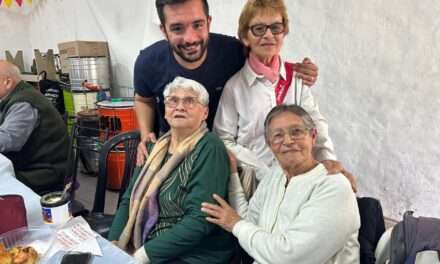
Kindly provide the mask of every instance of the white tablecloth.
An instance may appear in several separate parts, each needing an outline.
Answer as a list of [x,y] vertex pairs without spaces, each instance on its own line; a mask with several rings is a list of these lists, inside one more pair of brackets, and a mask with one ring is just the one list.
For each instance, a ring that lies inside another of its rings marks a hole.
[[40,202],[40,196],[34,192],[29,188],[15,178],[13,166],[10,160],[0,153],[0,195],[11,194],[17,194],[21,195],[24,199],[25,204],[27,213],[28,226],[33,227],[41,226],[43,223]]
[[[27,213],[28,227],[43,227],[44,223],[42,217],[40,202],[40,196],[38,195],[29,188],[15,178],[13,166],[10,160],[0,153],[0,195],[11,194],[20,194],[24,199]],[[135,260],[120,249],[115,246],[110,242],[98,235],[97,240],[103,253],[103,257],[94,256],[92,263],[95,264],[114,263],[129,264],[136,264]],[[54,263],[60,263],[61,259],[65,252],[59,252],[45,263],[51,264]]]
[[[103,253],[103,257],[97,256],[93,256],[92,260],[92,264],[106,264],[110,263],[115,264],[137,264],[136,260],[108,241],[100,236],[98,236],[97,239],[99,245]],[[58,264],[60,263],[65,252],[61,251],[57,253],[47,261],[41,264]]]

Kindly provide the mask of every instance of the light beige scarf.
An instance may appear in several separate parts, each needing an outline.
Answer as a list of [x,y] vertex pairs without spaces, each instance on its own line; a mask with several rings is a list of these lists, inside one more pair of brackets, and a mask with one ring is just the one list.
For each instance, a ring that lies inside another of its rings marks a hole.
[[135,249],[140,248],[144,243],[142,236],[143,228],[142,224],[146,211],[149,200],[154,193],[158,192],[161,185],[179,164],[186,157],[191,153],[198,142],[207,132],[206,123],[204,122],[199,129],[195,131],[192,135],[180,142],[170,159],[161,167],[161,165],[167,154],[171,139],[171,133],[169,132],[162,136],[157,142],[149,155],[145,165],[142,169],[138,178],[134,184],[130,200],[129,218],[125,227],[118,241],[118,246],[125,250],[131,241]]

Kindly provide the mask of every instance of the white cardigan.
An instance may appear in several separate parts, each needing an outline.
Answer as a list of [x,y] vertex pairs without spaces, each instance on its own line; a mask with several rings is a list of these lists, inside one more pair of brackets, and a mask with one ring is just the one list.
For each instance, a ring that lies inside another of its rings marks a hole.
[[327,171],[323,165],[319,164],[312,170],[304,174],[293,177],[285,188],[287,180],[281,168],[274,168],[272,175],[267,175],[259,185],[255,193],[248,204],[244,196],[236,174],[231,178],[229,198],[231,204],[239,213],[243,219],[234,226],[233,233],[238,239],[240,244],[246,252],[255,259],[255,263],[266,263],[289,264],[293,263],[310,264],[350,264],[359,263],[359,246],[357,238],[360,221],[356,199],[349,182],[342,174],[332,175],[327,175]]

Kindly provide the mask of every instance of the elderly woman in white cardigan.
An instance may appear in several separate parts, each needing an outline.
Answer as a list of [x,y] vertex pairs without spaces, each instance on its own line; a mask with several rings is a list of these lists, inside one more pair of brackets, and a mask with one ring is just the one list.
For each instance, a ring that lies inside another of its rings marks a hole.
[[[272,174],[265,176],[248,204],[245,198],[237,174],[233,174],[231,178],[229,200],[232,207],[218,195],[213,195],[218,204],[202,203],[202,211],[208,214],[207,220],[220,226],[237,237],[241,246],[257,263],[346,264],[359,263],[359,245],[357,239],[360,220],[355,196],[346,177],[340,174],[328,177],[326,168],[312,157],[312,149],[316,141],[317,132],[313,120],[305,110],[295,105],[279,105],[272,109],[264,122],[266,142],[275,156],[280,166],[273,168]],[[234,173],[236,166],[232,165]]]

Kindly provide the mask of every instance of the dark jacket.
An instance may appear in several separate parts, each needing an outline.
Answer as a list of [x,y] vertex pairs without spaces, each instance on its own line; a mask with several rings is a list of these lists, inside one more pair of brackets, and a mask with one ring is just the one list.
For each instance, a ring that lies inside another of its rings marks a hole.
[[385,226],[382,208],[380,202],[376,199],[368,197],[364,197],[360,198],[357,198],[358,206],[361,219],[361,225],[358,238],[360,245],[360,264],[373,264],[376,262],[375,255],[375,250],[377,246],[379,240],[385,230]]
[[38,110],[38,118],[37,125],[20,151],[14,152],[2,153],[12,161],[17,179],[21,181],[36,192],[41,194],[48,191],[62,188],[68,163],[69,138],[66,127],[60,115],[54,107],[41,93],[22,80],[13,91],[0,104],[0,110],[2,114],[0,118],[0,126],[3,122],[9,109],[13,104],[21,102],[26,102],[30,104]]

